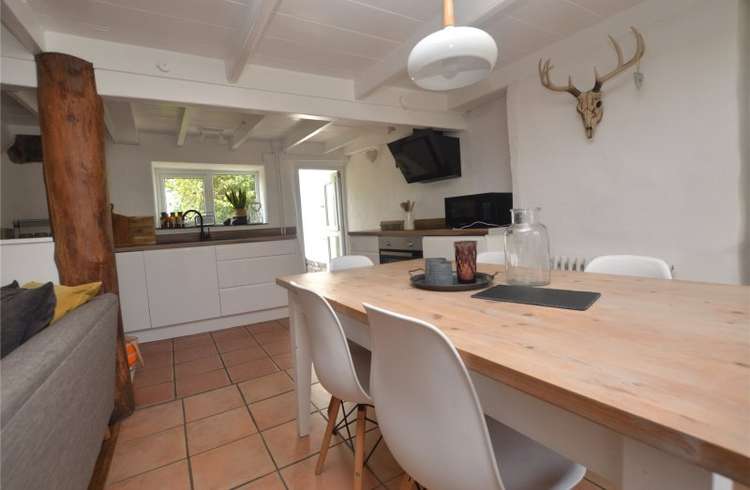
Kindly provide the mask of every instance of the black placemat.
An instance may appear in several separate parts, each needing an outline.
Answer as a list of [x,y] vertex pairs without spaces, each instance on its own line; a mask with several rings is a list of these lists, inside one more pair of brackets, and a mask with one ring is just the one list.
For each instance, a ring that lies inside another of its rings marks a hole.
[[602,294],[596,292],[578,291],[511,285],[498,285],[480,292],[471,296],[474,298],[498,301],[568,309],[583,311],[588,309]]

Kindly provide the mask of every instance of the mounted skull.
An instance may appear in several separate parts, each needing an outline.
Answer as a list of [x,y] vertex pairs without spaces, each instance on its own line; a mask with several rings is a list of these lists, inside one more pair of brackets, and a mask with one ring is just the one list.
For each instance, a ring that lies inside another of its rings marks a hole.
[[611,35],[609,38],[617,54],[618,63],[616,68],[603,76],[599,75],[596,68],[594,68],[595,80],[594,86],[590,91],[582,92],[573,85],[572,79],[569,75],[567,87],[553,84],[550,79],[550,72],[553,68],[550,58],[544,62],[540,58],[538,66],[539,74],[542,85],[552,91],[567,92],[578,99],[577,110],[581,116],[588,140],[592,138],[595,130],[603,116],[603,106],[601,89],[604,83],[625,70],[638,63],[645,52],[645,44],[641,33],[631,26],[631,29],[636,39],[636,49],[632,58],[624,63],[622,49]]

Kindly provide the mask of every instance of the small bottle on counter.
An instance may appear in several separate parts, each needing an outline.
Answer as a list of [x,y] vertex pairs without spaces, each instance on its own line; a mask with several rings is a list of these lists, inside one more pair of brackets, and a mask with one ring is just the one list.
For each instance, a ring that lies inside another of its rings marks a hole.
[[185,226],[185,224],[183,214],[180,210],[178,213],[177,211],[177,228],[184,228]]
[[167,212],[161,212],[160,215],[160,228],[165,229],[163,228],[167,228],[168,216]]
[[169,222],[169,228],[176,228],[177,220],[175,211],[170,213]]

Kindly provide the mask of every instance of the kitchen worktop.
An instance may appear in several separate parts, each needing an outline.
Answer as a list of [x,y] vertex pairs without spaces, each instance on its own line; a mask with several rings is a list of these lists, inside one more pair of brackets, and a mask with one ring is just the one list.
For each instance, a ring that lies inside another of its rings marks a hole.
[[427,229],[405,230],[376,230],[354,231],[349,232],[349,236],[387,236],[391,237],[428,236],[483,236],[489,233],[488,229],[449,229]]
[[284,240],[297,240],[296,228],[287,226],[285,235],[280,228],[272,228],[256,230],[236,230],[216,231],[211,228],[211,238],[207,240],[200,240],[198,232],[173,234],[163,234],[157,235],[157,243],[153,244],[133,245],[116,247],[114,252],[127,252],[179,248],[209,246],[255,242],[262,242]]

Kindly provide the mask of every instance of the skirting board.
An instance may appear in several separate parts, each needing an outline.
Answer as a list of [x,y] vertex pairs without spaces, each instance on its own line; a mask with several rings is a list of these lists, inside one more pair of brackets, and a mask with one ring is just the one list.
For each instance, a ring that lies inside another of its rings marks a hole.
[[283,307],[255,312],[204,320],[176,325],[126,332],[126,335],[136,336],[140,342],[148,342],[179,337],[212,331],[221,330],[256,323],[289,317],[288,307]]

